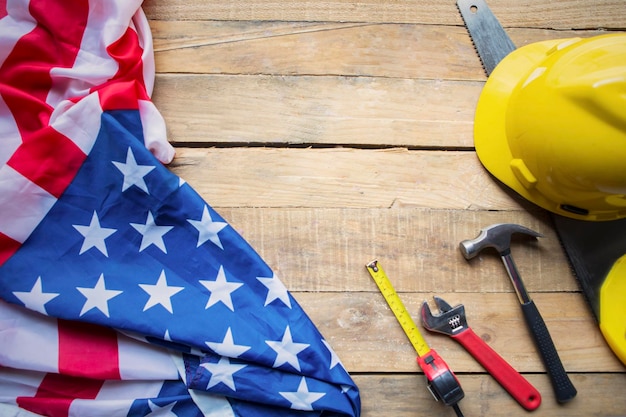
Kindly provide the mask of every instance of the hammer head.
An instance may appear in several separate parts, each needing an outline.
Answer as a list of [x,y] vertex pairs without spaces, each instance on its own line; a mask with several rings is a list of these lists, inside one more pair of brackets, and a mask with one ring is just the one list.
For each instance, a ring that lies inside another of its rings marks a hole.
[[480,233],[476,238],[460,242],[460,249],[463,255],[466,259],[470,259],[476,256],[483,249],[489,247],[495,248],[501,256],[510,252],[511,235],[515,233],[520,233],[535,237],[542,237],[543,235],[520,225],[514,224],[508,224],[495,224],[482,229]]

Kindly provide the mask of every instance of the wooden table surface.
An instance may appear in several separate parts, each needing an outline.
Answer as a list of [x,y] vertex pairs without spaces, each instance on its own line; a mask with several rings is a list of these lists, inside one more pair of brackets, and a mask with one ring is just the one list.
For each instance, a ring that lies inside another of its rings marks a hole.
[[[171,169],[184,178],[247,239],[277,273],[339,355],[362,392],[362,417],[454,416],[453,410],[432,400],[411,347],[364,266],[375,257],[380,261],[412,315],[417,318],[421,303],[437,294],[453,304],[465,304],[468,321],[474,331],[540,390],[544,400],[534,416],[626,416],[626,369],[607,348],[546,214],[499,186],[486,172],[475,155],[472,130],[475,106],[486,77],[453,0],[270,1],[264,0],[148,0],[143,4],[153,32],[157,74],[153,98],[166,120],[170,140],[178,149]],[[526,285],[543,316],[579,396],[565,405],[557,405],[547,376],[523,320],[518,301],[498,256],[487,251],[468,263],[457,250],[460,240],[475,237],[483,226],[504,222],[524,225],[546,235],[535,242],[513,241],[513,254]],[[626,28],[626,3],[622,0],[490,0],[489,5],[518,46],[545,39],[589,36]],[[424,332],[425,337],[457,374],[466,394],[460,405],[466,417],[528,415],[464,349],[446,336]]]

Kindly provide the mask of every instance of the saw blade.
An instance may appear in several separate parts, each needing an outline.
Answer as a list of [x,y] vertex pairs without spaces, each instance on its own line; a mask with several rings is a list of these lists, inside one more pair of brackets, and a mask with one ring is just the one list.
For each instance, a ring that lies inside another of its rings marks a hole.
[[487,76],[489,76],[498,63],[507,55],[511,52],[516,49],[514,44],[506,32],[492,12],[484,0],[458,0],[457,5],[473,43],[481,61]]
[[600,294],[601,288],[607,275],[617,260],[626,254],[626,219],[603,222],[584,221],[551,214],[556,230],[573,269],[580,283],[597,320],[600,320],[601,299]]

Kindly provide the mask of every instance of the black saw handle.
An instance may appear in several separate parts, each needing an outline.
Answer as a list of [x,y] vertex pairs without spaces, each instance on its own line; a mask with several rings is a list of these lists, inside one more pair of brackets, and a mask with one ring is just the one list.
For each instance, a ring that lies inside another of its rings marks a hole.
[[575,397],[578,392],[570,380],[563,366],[551,337],[543,319],[533,301],[520,304],[525,318],[525,319],[539,352],[552,384],[556,398],[559,403],[564,403],[569,401]]

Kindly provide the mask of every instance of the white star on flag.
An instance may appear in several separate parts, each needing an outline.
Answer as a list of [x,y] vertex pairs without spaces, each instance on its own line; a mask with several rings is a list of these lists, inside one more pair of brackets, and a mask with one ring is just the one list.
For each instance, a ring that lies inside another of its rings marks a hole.
[[148,404],[151,412],[144,417],[179,417],[172,411],[177,402],[175,401],[162,407],[160,407],[154,403],[149,399]]
[[43,293],[42,286],[41,277],[38,277],[35,283],[30,292],[13,292],[14,295],[28,308],[39,312],[44,314],[48,314],[45,309],[45,304],[59,295],[58,293]]
[[149,194],[147,186],[145,182],[144,177],[155,168],[155,166],[145,165],[138,165],[136,161],[133,152],[129,146],[127,153],[126,162],[124,163],[113,161],[112,162],[124,176],[124,179],[122,187],[122,191],[125,191],[132,186],[135,185],[146,193]]
[[220,266],[217,277],[215,281],[211,281],[199,280],[199,282],[209,290],[211,294],[205,308],[205,310],[221,301],[226,306],[234,313],[234,307],[232,302],[231,293],[233,292],[243,285],[243,283],[227,282],[223,266]]
[[107,290],[105,287],[104,274],[101,274],[96,285],[92,288],[77,287],[76,289],[84,295],[87,299],[84,304],[80,313],[80,317],[90,310],[96,308],[102,312],[105,316],[109,317],[108,300],[109,300],[122,293],[122,291],[114,290]]
[[173,308],[171,302],[171,297],[184,289],[184,287],[168,286],[166,279],[165,271],[162,271],[156,284],[153,285],[149,284],[138,284],[144,291],[151,296],[145,305],[143,311],[145,311],[154,306],[160,305],[173,314]]
[[218,363],[204,363],[200,365],[208,370],[212,374],[206,389],[208,389],[220,383],[220,382],[229,387],[232,391],[236,391],[236,390],[233,378],[233,374],[246,367],[248,365],[238,364],[231,364],[229,359],[226,357],[221,357]]
[[272,367],[276,368],[286,363],[290,364],[294,368],[298,371],[301,371],[299,361],[297,357],[298,354],[309,347],[309,344],[299,343],[295,343],[293,342],[289,326],[287,326],[281,341],[264,341],[278,354]]
[[271,302],[277,299],[281,300],[285,305],[291,309],[291,304],[289,296],[287,289],[284,285],[278,278],[275,274],[271,277],[256,277],[268,290],[268,292],[265,303],[265,306],[269,305]]
[[167,253],[164,241],[163,240],[163,236],[173,228],[173,226],[160,226],[156,225],[153,215],[149,210],[145,224],[130,223],[132,224],[130,225],[142,235],[142,240],[139,251],[139,253],[151,245],[154,245],[162,251],[162,252]]
[[327,341],[322,339],[322,342],[326,347],[330,353],[331,354],[331,358],[330,365],[329,369],[333,369],[337,365],[341,364],[340,360],[338,356]]
[[224,249],[218,235],[218,234],[223,228],[227,226],[227,223],[223,222],[214,222],[211,217],[206,205],[205,204],[202,216],[201,221],[188,219],[187,221],[195,227],[199,233],[197,247],[200,247],[204,243],[209,240],[221,249]]
[[230,326],[229,327],[223,340],[221,343],[209,342],[205,342],[207,346],[213,350],[216,353],[223,356],[227,356],[235,358],[238,357],[245,352],[249,350],[252,346],[236,345],[235,346]]
[[89,226],[79,225],[72,225],[84,238],[79,254],[82,254],[93,247],[99,250],[103,254],[108,257],[107,246],[106,248],[105,239],[117,231],[117,229],[107,228],[102,228],[99,221],[96,211],[94,211]]
[[302,377],[301,381],[298,388],[296,392],[279,392],[279,394],[292,403],[291,408],[294,409],[310,411],[313,411],[312,403],[327,395],[322,392],[310,392],[306,383],[305,377]]

